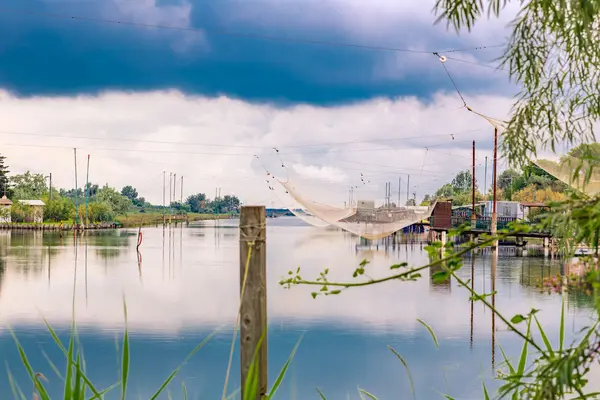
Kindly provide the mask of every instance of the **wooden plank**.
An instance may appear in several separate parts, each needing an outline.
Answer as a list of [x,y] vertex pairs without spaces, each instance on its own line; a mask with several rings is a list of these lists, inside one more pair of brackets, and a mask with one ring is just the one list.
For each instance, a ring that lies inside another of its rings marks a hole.
[[[259,391],[257,399],[263,399],[267,391],[268,380],[267,369],[268,365],[267,324],[267,315],[266,306],[267,302],[266,281],[266,211],[264,206],[245,206],[241,208],[240,225],[240,299],[241,303],[240,326],[241,380],[242,396],[245,400],[244,388],[255,350],[262,336],[262,343],[258,357],[258,383]],[[244,278],[246,274],[246,280],[244,289]]]

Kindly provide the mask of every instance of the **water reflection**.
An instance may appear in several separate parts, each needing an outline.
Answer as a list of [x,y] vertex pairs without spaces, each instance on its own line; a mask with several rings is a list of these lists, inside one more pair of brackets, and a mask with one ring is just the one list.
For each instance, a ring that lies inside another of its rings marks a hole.
[[[123,329],[122,294],[126,296],[129,326],[132,332],[132,393],[146,399],[153,388],[147,385],[167,375],[196,343],[219,325],[229,326],[182,371],[191,397],[212,398],[220,397],[239,293],[238,234],[235,221],[203,222],[188,226],[146,228],[138,250],[136,229],[92,234],[80,237],[65,235],[62,243],[54,232],[17,234],[0,231],[0,350],[13,367],[19,360],[3,327],[9,324],[22,334],[24,345],[37,355],[40,346],[52,353],[39,313],[45,316],[64,336],[69,325],[75,284],[75,304],[88,364],[107,365],[95,368],[96,379],[112,383],[115,376],[116,355],[113,338]],[[390,274],[389,265],[401,262],[422,266],[429,260],[421,242],[409,244],[403,236],[387,242],[362,243],[356,237],[333,230],[319,230],[292,222],[287,226],[284,218],[268,221],[268,296],[270,377],[274,377],[302,332],[307,332],[282,391],[282,398],[314,398],[314,387],[320,387],[331,398],[344,398],[359,385],[383,398],[407,397],[411,394],[401,366],[385,347],[390,344],[409,361],[419,398],[439,398],[435,390],[461,398],[481,398],[481,378],[490,379],[498,341],[509,356],[519,354],[521,343],[498,325],[492,313],[476,305],[467,291],[452,280],[437,284],[431,279],[436,270],[426,271],[418,282],[394,282],[346,291],[342,295],[311,299],[312,288],[300,287],[285,291],[277,281],[300,265],[304,278],[315,278],[325,267],[330,269],[331,280],[351,280],[354,269],[364,258],[368,259],[367,273],[374,278]],[[525,313],[532,307],[543,309],[539,316],[550,334],[557,334],[560,296],[540,292],[537,286],[541,278],[560,271],[559,261],[528,254],[518,258],[513,250],[500,248],[494,253],[486,249],[467,255],[464,268],[457,273],[477,292],[497,292],[490,301],[506,314]],[[569,312],[575,323],[572,330],[585,323],[590,304],[573,300]],[[432,325],[441,345],[437,351],[417,317]],[[44,358],[33,355],[36,368],[51,376]],[[10,398],[10,391],[0,379],[0,398]],[[14,371],[22,380],[25,371]],[[29,265],[29,273],[24,273],[23,265]]]

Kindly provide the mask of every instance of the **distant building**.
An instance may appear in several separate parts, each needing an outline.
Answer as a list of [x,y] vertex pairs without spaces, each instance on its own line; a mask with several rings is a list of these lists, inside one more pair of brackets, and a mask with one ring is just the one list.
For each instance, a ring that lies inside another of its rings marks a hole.
[[10,200],[4,195],[0,200],[0,208],[3,212],[0,213],[0,223],[10,223],[11,221],[11,213],[10,213],[13,202]]
[[[518,219],[524,219],[524,211],[525,207],[519,202],[515,201],[497,201],[497,206],[496,208],[498,217],[504,217]],[[483,215],[490,218],[493,210],[493,201],[486,201],[484,202],[480,202],[479,204],[483,205]]]
[[374,200],[359,200],[357,203],[357,211],[361,212],[362,211],[368,211],[372,212],[375,208],[375,204]]
[[31,211],[26,217],[26,222],[43,223],[43,212],[45,204],[42,200],[19,200],[19,203],[30,207]]

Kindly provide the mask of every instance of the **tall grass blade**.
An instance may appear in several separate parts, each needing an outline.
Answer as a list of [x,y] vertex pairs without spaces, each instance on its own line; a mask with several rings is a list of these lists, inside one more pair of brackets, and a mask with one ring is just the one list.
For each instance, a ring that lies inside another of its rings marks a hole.
[[318,388],[316,388],[316,392],[317,391],[319,395],[321,400],[327,400],[325,396],[322,391]]
[[184,382],[182,382],[182,388],[183,400],[187,400],[188,399],[187,390],[186,386]]
[[259,367],[259,352],[263,342],[264,338],[264,332],[260,338],[254,351],[254,352],[246,379],[244,386],[243,399],[241,400],[253,400],[258,396],[259,375],[258,371]]
[[561,317],[560,323],[559,338],[559,351],[562,353],[563,348],[564,344],[564,339],[565,319],[565,315],[564,311],[565,311],[564,297],[562,298]]
[[514,375],[516,372],[512,364],[505,353],[501,345],[498,345],[498,348],[499,347],[504,359],[504,361],[507,366],[508,367],[511,374]]
[[73,370],[72,366],[73,362],[74,333],[74,323],[73,323],[70,336],[69,345],[67,353],[67,368],[65,373],[64,396],[64,400],[72,400],[72,376]]
[[483,383],[484,399],[485,400],[490,400],[490,397],[486,387],[485,383]]
[[[58,337],[54,330],[45,318],[42,318],[47,328],[53,339],[57,345],[61,350],[67,359],[68,367],[69,368],[73,365],[72,356],[70,358],[68,351]],[[108,391],[106,390],[102,392],[98,390],[84,372],[81,377],[85,382],[94,395],[93,399],[94,398],[101,398],[101,393]],[[60,379],[65,380],[65,377]]]
[[439,348],[439,344],[436,336],[432,328],[427,323],[420,319],[417,319],[417,321],[423,325],[429,332],[433,340],[436,347],[437,348]]
[[209,341],[217,332],[216,330],[209,335],[189,353],[182,363],[177,367],[161,385],[155,393],[151,396],[150,400],[155,400],[167,387],[179,372],[185,363]]
[[399,359],[404,366],[409,380],[410,388],[413,398],[417,399],[416,398],[415,392],[414,383],[410,369],[407,363],[403,357],[394,349],[390,346],[387,346],[390,351]]
[[[524,340],[523,346],[519,361],[517,372],[518,376],[523,376],[525,370],[527,358],[528,350],[528,342]],[[529,317],[528,322],[526,334],[526,337],[529,338],[530,336],[531,317]]]
[[267,396],[267,400],[271,400],[277,391],[281,384],[289,366],[294,357],[302,339],[302,336],[296,344],[286,362],[279,373],[274,383]]
[[550,357],[554,357],[554,351],[551,344],[540,323],[536,316],[534,316],[534,319],[538,328],[541,337],[545,345]]
[[124,314],[125,322],[125,328],[123,342],[122,362],[121,381],[121,400],[125,400],[127,387],[129,367],[129,360],[130,356],[129,347],[129,340],[127,322],[127,309],[125,299],[123,299]]
[[37,378],[23,348],[17,338],[13,330],[9,328],[9,330],[17,347],[21,360],[26,369],[28,374],[35,389],[39,394],[42,398],[42,400],[49,400],[49,396],[45,388]]
[[237,389],[233,391],[230,395],[227,396],[225,400],[233,400],[241,390],[241,388],[237,388]]
[[360,388],[358,388],[361,398],[365,398],[362,396],[365,395],[371,399],[374,400],[379,400],[376,396],[371,393]]
[[43,356],[44,356],[54,373],[58,376],[57,377],[63,381],[64,381],[64,379],[61,374],[57,367],[55,365],[50,359],[46,352],[42,349],[41,351]]
[[120,382],[118,382],[103,390],[89,398],[89,400],[97,400],[104,399],[104,395],[120,386]]
[[15,381],[13,376],[9,368],[8,363],[6,363],[7,375],[8,375],[9,383],[10,384],[14,399],[17,399],[26,400],[26,398],[23,393],[16,381]]
[[82,374],[80,370],[81,356],[79,352],[77,352],[75,367],[76,371],[75,375],[74,394],[73,398],[77,400],[83,399],[85,397],[81,388]]

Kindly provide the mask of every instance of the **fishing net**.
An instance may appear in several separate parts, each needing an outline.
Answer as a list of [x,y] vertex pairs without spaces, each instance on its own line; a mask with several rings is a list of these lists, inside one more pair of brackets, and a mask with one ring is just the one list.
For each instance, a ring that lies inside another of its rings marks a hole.
[[289,196],[311,215],[329,224],[369,240],[374,240],[386,237],[406,227],[425,220],[430,217],[435,205],[421,207],[415,206],[398,207],[384,206],[375,208],[374,201],[357,201],[358,206],[353,205],[345,208],[337,207],[313,200],[304,195],[298,187],[289,180],[277,180]]
[[576,157],[565,155],[557,162],[542,159],[533,162],[539,167],[551,175],[570,186],[588,195],[592,196],[600,193],[600,172],[598,169],[600,165]]

